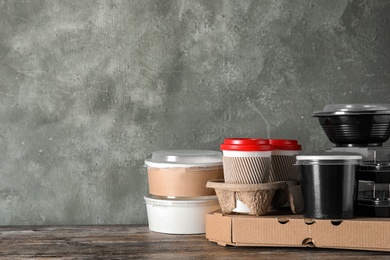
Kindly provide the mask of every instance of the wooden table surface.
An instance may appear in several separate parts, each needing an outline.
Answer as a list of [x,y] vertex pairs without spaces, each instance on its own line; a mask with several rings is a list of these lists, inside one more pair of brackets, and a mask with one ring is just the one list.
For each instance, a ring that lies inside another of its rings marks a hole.
[[390,253],[380,252],[323,249],[315,248],[283,248],[261,247],[235,247],[231,246],[223,247],[207,240],[204,234],[196,235],[173,235],[156,233],[149,230],[146,225],[115,225],[111,226],[36,226],[0,227],[0,259],[21,259],[26,258],[47,259],[53,258],[70,259],[235,259],[325,259],[390,259]]

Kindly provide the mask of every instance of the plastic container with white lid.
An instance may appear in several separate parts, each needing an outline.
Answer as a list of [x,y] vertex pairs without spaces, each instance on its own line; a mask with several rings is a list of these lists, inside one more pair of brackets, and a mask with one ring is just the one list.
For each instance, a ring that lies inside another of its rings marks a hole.
[[357,188],[355,175],[356,175],[357,168],[362,159],[362,155],[298,155],[296,164],[299,165],[301,176],[301,183],[304,206],[303,216],[306,218],[323,219],[347,219],[354,218],[355,205]]
[[149,229],[156,232],[172,234],[198,234],[205,233],[205,218],[207,213],[220,209],[219,203],[216,196],[207,196],[182,199],[178,198],[174,199],[165,199],[151,195],[143,197],[146,202],[149,226]]
[[145,165],[148,170],[149,193],[153,195],[167,197],[191,197],[215,195],[215,190],[206,188],[207,181],[214,179],[219,179],[223,178],[222,154],[220,151],[202,150],[164,150],[153,152],[151,159],[145,160]]

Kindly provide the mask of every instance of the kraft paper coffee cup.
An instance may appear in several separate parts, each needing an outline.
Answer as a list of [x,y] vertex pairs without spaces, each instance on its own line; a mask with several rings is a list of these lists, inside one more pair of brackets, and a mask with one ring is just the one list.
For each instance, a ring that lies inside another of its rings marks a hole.
[[223,161],[224,177],[225,183],[246,184],[255,184],[268,182],[271,162],[271,155],[272,147],[267,139],[253,138],[225,138],[223,144],[221,144],[221,148],[223,155]]
[[[299,144],[297,140],[279,139],[269,139],[270,143],[273,147],[271,158],[271,166],[270,173],[269,182],[277,182],[282,181],[293,182],[297,185],[299,185],[300,179],[300,175],[299,168],[295,164],[296,160],[296,156],[300,154],[302,149],[301,145]],[[284,191],[278,190],[275,194],[272,203],[272,207],[279,208],[287,205],[288,200],[288,196]]]
[[286,181],[300,181],[300,175],[298,167],[295,166],[296,156],[300,154],[302,149],[300,143],[299,145],[297,140],[277,139],[270,139],[269,141],[273,148],[271,158],[271,166],[270,173],[269,182]]

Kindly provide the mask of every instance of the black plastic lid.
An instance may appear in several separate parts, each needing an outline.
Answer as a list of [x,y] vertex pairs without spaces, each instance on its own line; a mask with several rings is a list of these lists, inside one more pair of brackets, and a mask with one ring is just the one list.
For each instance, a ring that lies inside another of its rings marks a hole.
[[322,111],[318,111],[313,114],[314,117],[325,116],[348,115],[356,115],[379,114],[390,114],[390,104],[327,104]]
[[366,163],[359,165],[359,170],[362,171],[386,171],[390,173],[390,162],[386,162],[388,163]]

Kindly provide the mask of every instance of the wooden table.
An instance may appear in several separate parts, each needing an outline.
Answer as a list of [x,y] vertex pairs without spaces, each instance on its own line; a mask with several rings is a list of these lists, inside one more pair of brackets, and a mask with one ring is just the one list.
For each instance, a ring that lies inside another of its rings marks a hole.
[[362,251],[321,249],[317,248],[290,248],[234,247],[230,246],[224,247],[208,241],[204,235],[173,235],[151,232],[146,225],[114,225],[112,226],[32,226],[10,227],[0,227],[0,259],[42,258],[47,259],[53,258],[70,259],[169,259],[267,259],[355,259],[390,259],[390,253]]

